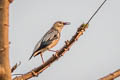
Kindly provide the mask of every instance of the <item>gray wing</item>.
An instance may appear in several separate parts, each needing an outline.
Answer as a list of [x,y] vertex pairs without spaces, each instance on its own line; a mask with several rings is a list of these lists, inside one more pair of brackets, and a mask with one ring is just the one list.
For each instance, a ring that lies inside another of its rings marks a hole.
[[42,38],[36,45],[33,52],[37,52],[37,51],[42,49],[46,47],[50,44],[51,44],[53,40],[57,39],[59,36],[58,37],[59,32],[55,30],[52,29],[48,31]]

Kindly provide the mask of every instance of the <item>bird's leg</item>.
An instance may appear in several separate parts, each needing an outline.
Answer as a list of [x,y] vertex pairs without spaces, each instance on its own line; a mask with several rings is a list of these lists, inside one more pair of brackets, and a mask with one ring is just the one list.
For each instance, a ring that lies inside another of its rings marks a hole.
[[42,54],[43,53],[40,54],[43,64],[44,64],[44,60]]
[[[48,51],[50,51],[58,53],[58,50],[55,51],[53,50],[48,49]],[[57,57],[58,58],[60,57],[56,54],[53,54],[53,56]]]
[[58,50],[54,51],[56,50],[52,50],[48,49],[48,51],[50,51],[58,53]]

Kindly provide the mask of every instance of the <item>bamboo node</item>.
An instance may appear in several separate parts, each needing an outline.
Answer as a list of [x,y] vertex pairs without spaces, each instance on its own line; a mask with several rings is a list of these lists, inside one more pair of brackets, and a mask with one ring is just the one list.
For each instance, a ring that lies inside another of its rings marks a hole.
[[4,26],[9,27],[9,25],[8,24],[4,24]]
[[5,50],[5,48],[0,48],[0,50],[1,52]]
[[0,7],[0,10],[4,9],[2,8],[4,7]]
[[15,0],[7,0],[11,3]]

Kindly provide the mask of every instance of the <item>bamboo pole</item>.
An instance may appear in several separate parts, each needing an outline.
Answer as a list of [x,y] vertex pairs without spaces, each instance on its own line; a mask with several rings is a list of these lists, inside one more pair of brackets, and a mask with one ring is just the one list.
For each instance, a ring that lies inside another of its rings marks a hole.
[[7,0],[0,0],[0,80],[11,80],[11,74],[9,60],[9,48],[8,33],[9,20],[8,16],[9,18],[9,1]]

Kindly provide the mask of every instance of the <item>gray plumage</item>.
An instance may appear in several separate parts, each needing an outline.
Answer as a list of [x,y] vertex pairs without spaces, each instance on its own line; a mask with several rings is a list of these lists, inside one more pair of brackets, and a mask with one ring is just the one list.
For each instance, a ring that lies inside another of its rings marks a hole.
[[[42,38],[36,45],[33,51],[33,53],[35,53],[37,54],[34,54],[31,56],[29,60],[33,57],[32,56],[36,56],[42,52],[37,53],[36,52],[44,48],[45,48],[52,43],[52,41],[60,38],[60,33],[56,30],[49,30]],[[44,51],[44,50],[43,49],[43,51]]]
[[33,51],[33,53],[29,59],[30,60],[34,55],[34,57],[38,55],[39,54],[40,54],[42,58],[42,53],[47,50],[48,50],[53,47],[57,44],[60,38],[60,33],[64,25],[68,25],[70,23],[66,22],[57,21],[49,31],[44,35],[40,41],[39,40],[35,47]]

